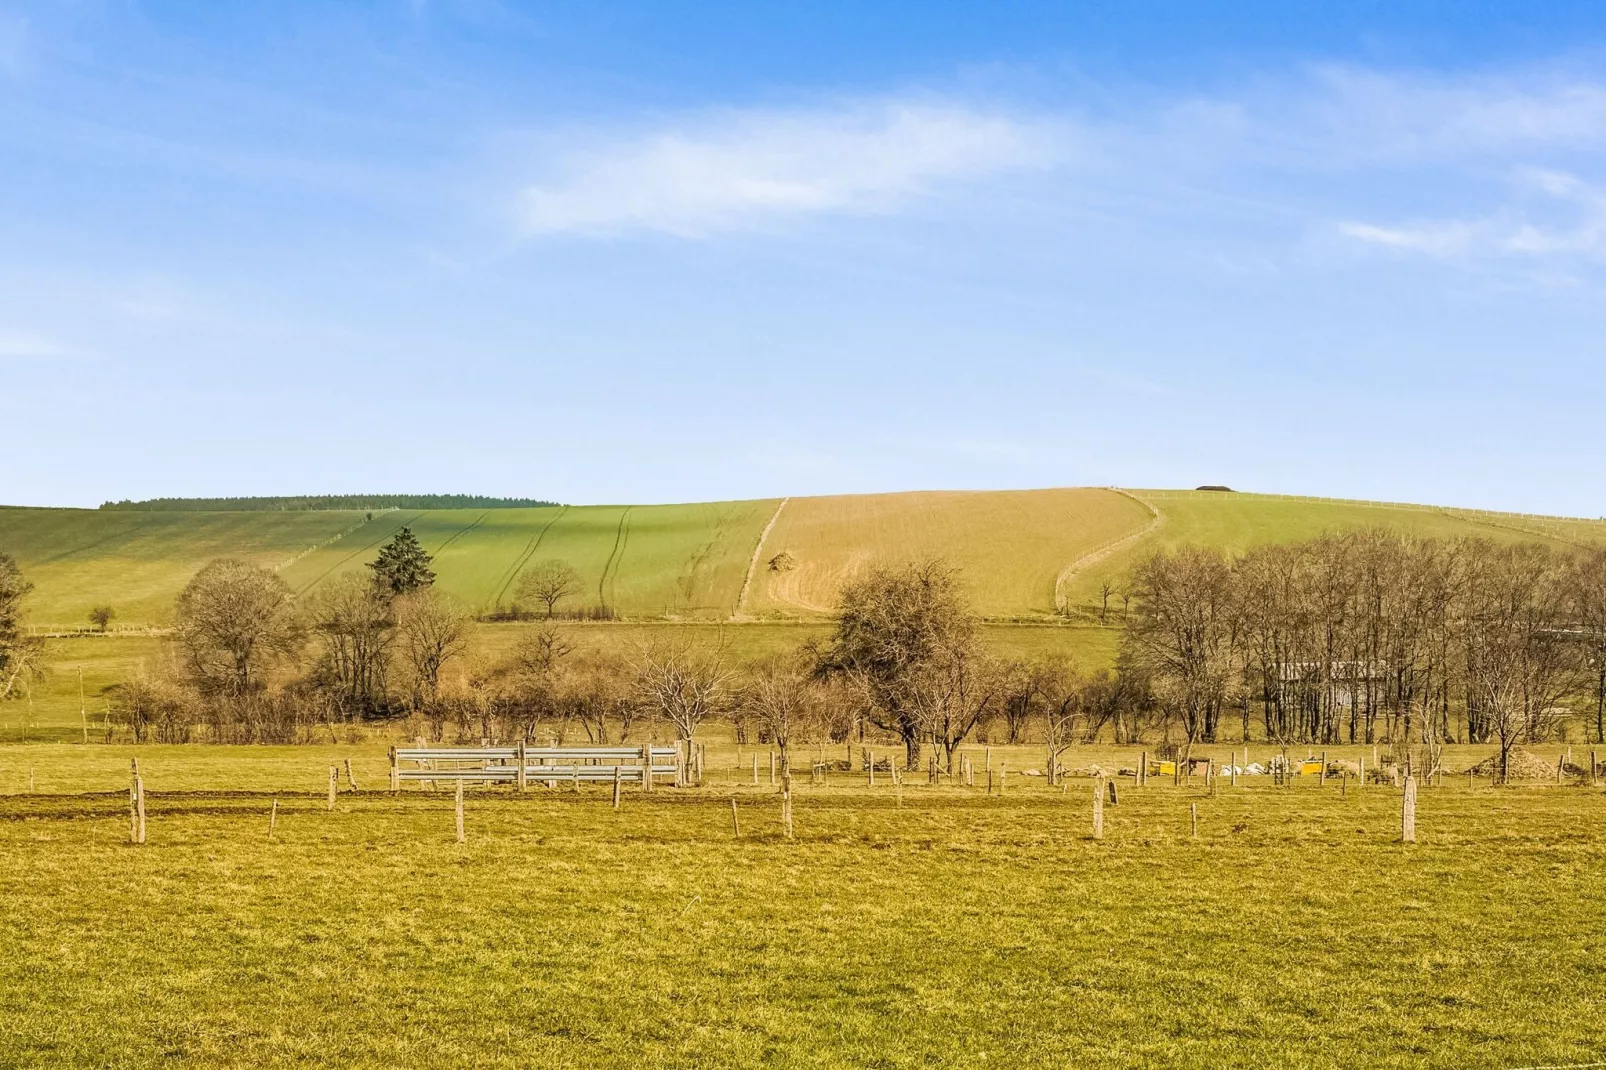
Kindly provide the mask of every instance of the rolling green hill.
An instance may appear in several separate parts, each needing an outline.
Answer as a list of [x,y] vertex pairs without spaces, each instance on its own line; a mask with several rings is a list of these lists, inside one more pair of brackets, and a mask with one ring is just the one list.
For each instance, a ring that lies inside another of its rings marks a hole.
[[1156,546],[1198,542],[1230,549],[1302,538],[1324,531],[1378,525],[1430,535],[1541,539],[1561,545],[1606,543],[1606,523],[1419,506],[1229,493],[1064,488],[1033,491],[912,493],[653,506],[555,506],[520,508],[274,511],[167,511],[0,508],[0,551],[14,555],[37,589],[27,610],[30,623],[45,629],[81,626],[92,605],[112,604],[122,625],[159,626],[169,623],[175,595],[200,566],[216,556],[240,556],[276,569],[299,595],[343,572],[360,569],[401,526],[410,526],[433,556],[441,588],[486,614],[508,605],[520,570],[545,557],[566,559],[582,574],[584,590],[571,606],[607,606],[624,617],[720,619],[809,618],[829,610],[840,582],[875,563],[939,555],[961,567],[981,612],[994,617],[1042,617],[1097,604],[1102,582],[1118,583],[1136,556]]

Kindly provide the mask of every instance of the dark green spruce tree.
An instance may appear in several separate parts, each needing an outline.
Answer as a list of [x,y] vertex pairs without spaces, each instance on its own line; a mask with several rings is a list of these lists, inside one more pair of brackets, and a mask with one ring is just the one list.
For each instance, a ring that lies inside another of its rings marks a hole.
[[403,527],[381,550],[377,559],[368,566],[374,570],[376,586],[393,596],[403,595],[432,585],[436,575],[429,568],[433,558],[422,547],[409,528]]

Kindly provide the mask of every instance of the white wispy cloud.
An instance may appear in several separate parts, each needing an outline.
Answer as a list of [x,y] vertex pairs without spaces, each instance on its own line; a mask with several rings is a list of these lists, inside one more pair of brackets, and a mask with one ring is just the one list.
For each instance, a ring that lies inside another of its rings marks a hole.
[[1523,169],[1514,179],[1515,197],[1489,214],[1468,218],[1411,221],[1387,225],[1352,221],[1339,224],[1340,234],[1362,243],[1447,260],[1468,260],[1500,257],[1532,260],[1583,259],[1606,259],[1606,191],[1572,174],[1542,169]]
[[951,103],[882,101],[808,110],[730,110],[685,118],[654,131],[561,151],[551,174],[522,190],[520,220],[531,233],[655,231],[683,237],[770,226],[781,219],[819,213],[879,214],[894,211],[945,186],[1050,163],[1062,149],[1052,123]]

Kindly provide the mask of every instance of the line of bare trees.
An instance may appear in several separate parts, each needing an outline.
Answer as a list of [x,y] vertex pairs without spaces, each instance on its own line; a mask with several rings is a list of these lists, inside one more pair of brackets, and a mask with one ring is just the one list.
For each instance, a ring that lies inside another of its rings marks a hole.
[[1134,610],[1126,623],[1123,668],[1144,675],[1160,709],[1188,741],[1217,741],[1235,712],[1245,739],[1255,718],[1269,740],[1322,743],[1396,741],[1499,743],[1502,763],[1516,743],[1549,738],[1571,717],[1592,724],[1597,739],[1606,725],[1606,550],[1558,551],[1544,544],[1418,538],[1385,530],[1361,530],[1229,555],[1195,546],[1153,554],[1133,569]]

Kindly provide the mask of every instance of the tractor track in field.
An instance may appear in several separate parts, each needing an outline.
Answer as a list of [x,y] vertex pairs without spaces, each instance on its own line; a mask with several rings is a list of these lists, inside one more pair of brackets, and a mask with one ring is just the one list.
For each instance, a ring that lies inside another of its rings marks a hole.
[[738,618],[745,609],[753,578],[758,567],[764,546],[772,530],[790,499],[786,497],[781,500],[762,530],[753,550],[732,615],[733,619]]
[[121,531],[110,534],[103,537],[51,556],[38,559],[29,564],[33,566],[55,563],[115,540],[131,537],[157,524],[160,519],[153,517]]
[[498,588],[493,605],[500,606],[508,588],[514,583],[520,573],[539,548],[549,530],[566,514],[570,507],[566,505],[560,507],[557,513],[540,528],[516,557]]
[[598,586],[599,603],[604,606],[608,606],[608,589],[611,569],[615,585],[619,565],[622,561],[629,535],[629,517],[633,507],[626,507],[620,518],[613,549],[603,569]]
[[438,555],[445,550],[458,539],[480,525],[489,514],[489,510],[481,513],[472,523],[461,529],[436,548],[433,555]]
[[1056,577],[1054,585],[1054,603],[1057,611],[1063,611],[1065,607],[1062,594],[1065,584],[1077,574],[1140,541],[1152,534],[1165,523],[1165,517],[1152,503],[1128,491],[1111,486],[1110,491],[1134,501],[1150,513],[1150,519],[1143,527],[1102,545],[1070,562]]
[[374,539],[366,545],[355,550],[341,559],[314,579],[296,591],[295,596],[299,598],[305,595],[330,575],[356,557],[367,552],[401,529],[413,523],[428,510],[420,510],[404,522],[388,530]]

